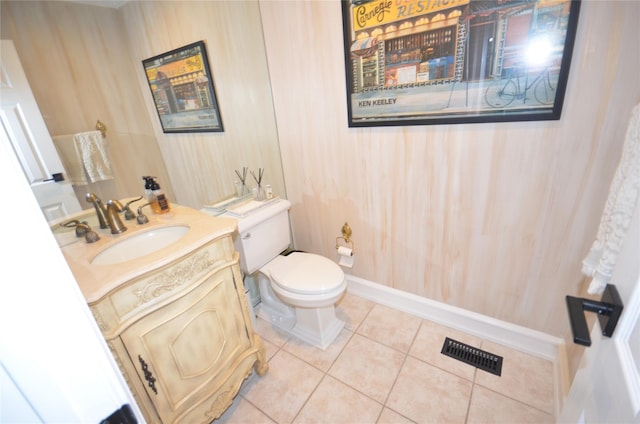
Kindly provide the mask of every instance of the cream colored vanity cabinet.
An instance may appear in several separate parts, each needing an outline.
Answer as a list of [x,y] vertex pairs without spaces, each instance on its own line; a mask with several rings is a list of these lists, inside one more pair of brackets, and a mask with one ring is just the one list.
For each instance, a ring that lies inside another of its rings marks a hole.
[[260,339],[254,332],[238,264],[238,253],[234,250],[231,234],[225,234],[183,256],[120,285],[89,305],[147,421],[151,423],[206,423],[218,418],[231,404],[242,383],[254,369],[261,376],[268,368]]

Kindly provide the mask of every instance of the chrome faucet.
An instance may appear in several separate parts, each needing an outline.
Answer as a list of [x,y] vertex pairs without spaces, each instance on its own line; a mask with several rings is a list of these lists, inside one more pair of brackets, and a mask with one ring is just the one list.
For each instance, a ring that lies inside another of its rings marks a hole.
[[92,203],[96,211],[97,216],[99,221],[99,225],[101,229],[105,229],[110,227],[107,221],[106,214],[106,209],[102,202],[100,198],[93,193],[86,193],[86,200],[88,203]]
[[118,213],[124,211],[123,205],[117,200],[107,200],[106,214],[106,218],[112,234],[118,234],[123,232],[127,230],[127,228],[122,222]]

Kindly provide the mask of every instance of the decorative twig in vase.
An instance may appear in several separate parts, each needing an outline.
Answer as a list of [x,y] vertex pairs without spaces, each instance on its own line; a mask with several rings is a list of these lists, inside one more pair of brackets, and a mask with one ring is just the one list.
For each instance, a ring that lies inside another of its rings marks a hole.
[[250,194],[249,188],[247,187],[246,182],[248,167],[243,167],[242,174],[242,176],[237,169],[235,172],[239,179],[241,184],[240,187],[236,187],[237,193],[239,197],[243,197]]
[[254,196],[255,200],[261,201],[265,200],[265,194],[264,190],[261,185],[263,176],[264,170],[263,168],[259,168],[258,178],[256,176],[252,170],[251,173],[253,177],[257,184],[257,185]]

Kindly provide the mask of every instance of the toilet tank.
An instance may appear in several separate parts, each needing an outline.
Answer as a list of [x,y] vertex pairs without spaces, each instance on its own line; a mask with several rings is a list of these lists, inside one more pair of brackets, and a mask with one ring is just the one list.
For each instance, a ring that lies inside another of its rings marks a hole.
[[292,203],[284,199],[279,199],[241,218],[236,218],[238,222],[238,233],[234,238],[234,247],[240,254],[240,267],[243,272],[251,274],[259,269],[288,248],[290,244],[290,230],[288,212]]

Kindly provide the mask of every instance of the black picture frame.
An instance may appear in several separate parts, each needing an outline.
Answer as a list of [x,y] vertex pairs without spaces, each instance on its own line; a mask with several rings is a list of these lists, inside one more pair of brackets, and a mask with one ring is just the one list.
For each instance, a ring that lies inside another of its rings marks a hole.
[[161,125],[164,133],[213,132],[223,132],[224,130],[204,41],[199,41],[141,61],[150,88]]
[[580,7],[580,0],[488,0],[342,0],[342,14],[349,127],[393,126],[548,120],[560,120],[574,44]]

